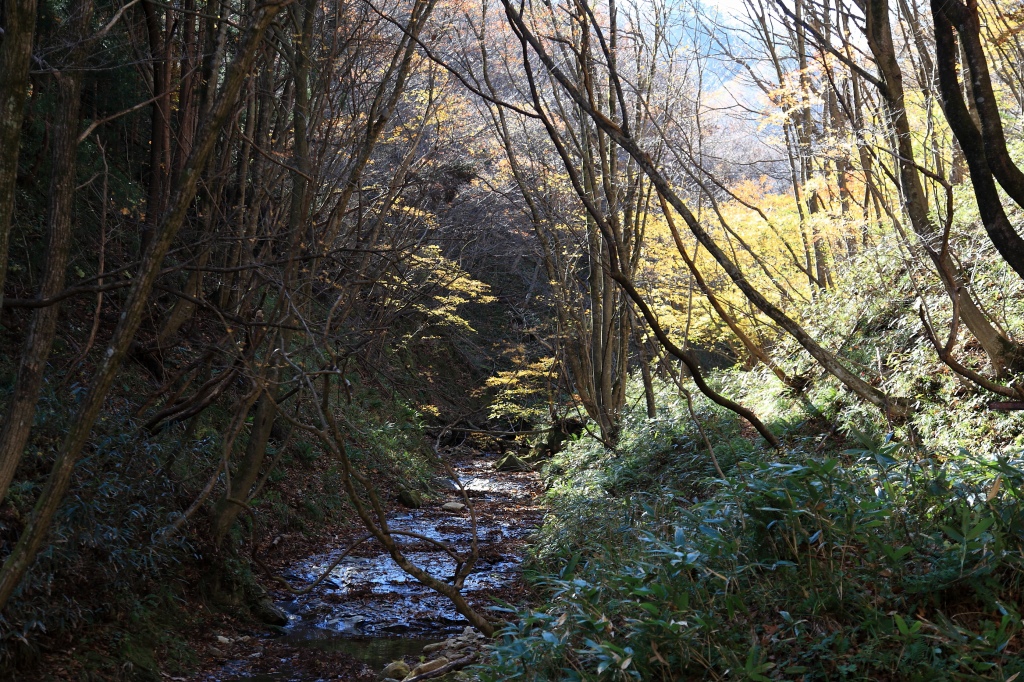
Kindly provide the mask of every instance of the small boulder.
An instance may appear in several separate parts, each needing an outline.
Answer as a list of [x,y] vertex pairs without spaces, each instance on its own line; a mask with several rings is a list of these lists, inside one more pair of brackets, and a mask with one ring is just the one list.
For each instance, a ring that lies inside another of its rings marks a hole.
[[499,460],[495,466],[495,471],[528,471],[532,468],[527,463],[514,454],[510,453]]
[[413,669],[410,672],[404,679],[408,679],[427,673],[432,672],[443,667],[449,663],[448,659],[444,657],[439,657],[439,658],[419,664]]
[[530,464],[538,464],[550,458],[561,451],[565,441],[582,433],[585,427],[584,422],[574,419],[568,419],[553,424],[543,437],[539,439],[523,459]]
[[456,502],[448,502],[443,505],[442,508],[444,511],[455,512],[459,512],[463,511],[466,507],[466,505]]
[[378,677],[379,680],[390,679],[401,679],[409,675],[410,668],[403,660],[397,660],[390,663],[386,666]]
[[424,655],[428,655],[434,653],[443,649],[448,645],[448,642],[439,642],[435,643],[429,644],[423,647],[422,652]]
[[219,649],[215,647],[209,647],[208,651],[211,656],[219,659],[226,658],[227,654]]
[[269,596],[265,596],[257,601],[252,608],[253,615],[260,621],[269,625],[282,626],[287,625],[289,621],[288,614],[274,604],[273,600]]
[[421,494],[414,490],[404,489],[404,488],[399,491],[398,500],[404,506],[410,508],[420,508],[423,504],[423,500]]

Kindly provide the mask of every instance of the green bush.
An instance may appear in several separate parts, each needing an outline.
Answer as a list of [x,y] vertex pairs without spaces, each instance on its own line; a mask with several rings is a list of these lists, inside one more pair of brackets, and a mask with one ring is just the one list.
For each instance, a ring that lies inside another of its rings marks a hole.
[[1020,586],[1024,571],[1024,459],[1015,456],[978,456],[964,449],[941,452],[848,428],[847,448],[822,448],[821,418],[802,411],[792,399],[748,393],[748,400],[773,402],[774,427],[791,445],[785,452],[772,453],[737,435],[738,423],[704,403],[698,416],[710,432],[727,479],[717,479],[701,440],[694,437],[689,416],[663,389],[664,416],[653,420],[631,413],[618,448],[609,452],[591,441],[577,441],[547,467],[550,512],[537,538],[530,574],[545,603],[531,610],[506,609],[513,617],[482,676],[487,680],[722,679],[779,680],[1006,680],[1024,669],[1020,648]]

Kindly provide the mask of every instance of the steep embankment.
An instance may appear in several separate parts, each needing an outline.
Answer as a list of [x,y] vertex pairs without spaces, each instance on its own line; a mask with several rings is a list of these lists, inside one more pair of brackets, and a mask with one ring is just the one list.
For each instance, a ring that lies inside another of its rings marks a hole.
[[[507,629],[484,680],[707,679],[737,675],[752,680],[1012,680],[1024,671],[1020,586],[1024,571],[1024,464],[1018,444],[1024,415],[987,411],[984,393],[966,393],[937,367],[934,376],[959,395],[937,393],[919,404],[917,415],[894,431],[823,382],[794,397],[760,371],[719,374],[718,384],[756,409],[787,444],[783,451],[768,451],[736,418],[705,401],[697,401],[696,415],[726,476],[720,477],[684,398],[667,385],[658,393],[659,416],[650,420],[638,406],[629,411],[618,446],[612,451],[591,440],[576,441],[544,469],[549,513],[533,547],[533,564],[544,605],[521,613],[519,622]],[[939,418],[962,425],[958,432],[934,431]],[[918,377],[921,368],[905,366],[897,370]],[[990,437],[973,440],[979,428]]]

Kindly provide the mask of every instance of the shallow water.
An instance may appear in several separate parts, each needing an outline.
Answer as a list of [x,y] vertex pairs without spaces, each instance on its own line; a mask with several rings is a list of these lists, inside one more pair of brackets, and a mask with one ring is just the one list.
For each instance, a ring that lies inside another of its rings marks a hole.
[[[365,663],[374,671],[378,671],[390,662],[408,656],[418,656],[424,646],[443,640],[437,638],[357,637],[339,637],[332,634],[321,638],[313,637],[295,640],[302,645],[324,651],[344,652]],[[225,678],[225,682],[244,680],[250,682],[310,682],[315,679],[301,672],[289,669],[287,662],[282,662],[281,672],[248,675]]]
[[[349,556],[333,569],[321,587],[310,595],[278,604],[290,614],[289,635],[304,638],[380,636],[399,633],[408,636],[440,636],[460,631],[467,623],[448,601],[407,574],[385,552],[372,550],[369,555]],[[520,557],[513,553],[494,552],[509,540],[520,537],[533,529],[494,516],[478,512],[477,537],[481,548],[490,548],[487,560],[480,559],[465,583],[464,593],[496,589],[511,583],[517,577]],[[448,545],[460,552],[467,552],[471,547],[472,523],[467,511],[456,513],[445,512],[436,507],[394,513],[388,520],[391,529],[412,532]],[[511,502],[530,495],[517,481],[495,479],[492,457],[462,463],[455,471],[477,505],[492,507],[494,502]],[[398,544],[411,548],[405,553],[409,560],[439,579],[452,578],[457,564],[449,555],[415,538],[396,536]],[[293,568],[286,576],[300,584],[314,581],[344,550],[340,548],[312,557]],[[460,494],[453,490],[449,496],[454,501]]]
[[[458,633],[468,624],[447,600],[409,576],[378,546],[367,544],[346,557],[314,592],[277,603],[290,615],[283,639],[290,644],[327,651],[345,651],[377,671],[390,661],[409,655],[417,656],[425,645]],[[529,503],[532,494],[521,478],[492,471],[496,456],[485,456],[456,464],[455,471],[477,509],[477,539],[483,555],[466,581],[464,591],[470,598],[511,584],[519,575],[518,543],[508,543],[533,531],[533,523],[515,512],[521,503]],[[391,529],[413,532],[450,546],[460,553],[470,550],[473,525],[468,512],[444,512],[438,504],[428,508],[400,511],[387,518]],[[405,556],[435,577],[446,579],[454,574],[456,563],[448,554],[416,538],[396,536],[396,540],[408,549]],[[311,557],[284,573],[295,584],[306,584],[318,578],[345,548],[341,546]],[[273,682],[314,679],[289,670],[288,660],[281,660],[281,672],[245,677],[223,678]],[[462,501],[460,491],[447,491],[445,501]]]

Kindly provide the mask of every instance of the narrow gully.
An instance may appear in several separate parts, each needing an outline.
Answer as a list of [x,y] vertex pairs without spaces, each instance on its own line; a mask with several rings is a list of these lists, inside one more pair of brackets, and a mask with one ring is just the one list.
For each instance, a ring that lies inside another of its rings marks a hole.
[[[273,651],[260,649],[260,638],[251,639],[249,648],[231,640],[231,655],[218,672],[201,680],[248,680],[252,682],[310,682],[333,677],[305,670],[301,662],[311,650],[322,652],[343,652],[362,662],[366,669],[353,678],[375,674],[391,661],[407,657],[415,660],[424,647],[462,632],[468,624],[447,599],[427,588],[400,569],[378,543],[364,543],[341,561],[315,591],[297,597],[278,593],[277,605],[288,614],[289,622],[275,639]],[[464,593],[476,609],[488,609],[496,598],[508,597],[519,580],[526,537],[541,523],[541,511],[536,502],[539,487],[536,473],[495,470],[499,455],[479,454],[450,462],[475,509],[480,558],[465,584]],[[447,503],[463,501],[461,492],[449,480],[450,489],[419,509],[397,509],[389,515],[388,522],[393,530],[412,531],[467,553],[472,541],[472,525],[468,509],[453,511],[441,508]],[[410,560],[438,578],[449,579],[455,571],[455,562],[437,547],[412,537],[394,536]],[[318,578],[348,546],[343,544],[295,564],[282,574],[295,585],[306,585]],[[279,656],[291,648],[297,655]]]

